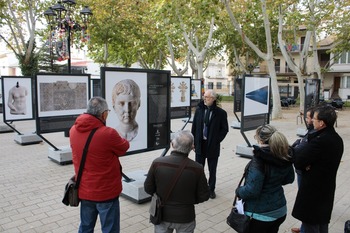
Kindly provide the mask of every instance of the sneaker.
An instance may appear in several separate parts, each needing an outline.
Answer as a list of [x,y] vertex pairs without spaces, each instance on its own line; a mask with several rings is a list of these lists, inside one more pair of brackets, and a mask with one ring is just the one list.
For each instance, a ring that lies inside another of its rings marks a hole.
[[300,233],[300,228],[292,228],[291,231],[293,233]]
[[216,198],[216,194],[215,191],[210,191],[210,197],[211,199],[215,199]]

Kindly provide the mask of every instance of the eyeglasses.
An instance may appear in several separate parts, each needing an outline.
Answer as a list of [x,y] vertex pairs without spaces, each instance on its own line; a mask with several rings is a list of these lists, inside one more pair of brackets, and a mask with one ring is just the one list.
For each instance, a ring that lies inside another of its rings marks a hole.
[[204,99],[208,99],[213,98],[212,96],[203,96]]

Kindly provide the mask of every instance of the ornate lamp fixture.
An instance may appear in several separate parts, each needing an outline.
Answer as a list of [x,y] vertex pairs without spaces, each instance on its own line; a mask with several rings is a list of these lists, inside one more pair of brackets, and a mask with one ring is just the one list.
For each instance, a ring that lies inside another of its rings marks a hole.
[[59,1],[53,6],[44,12],[44,14],[48,24],[50,25],[50,36],[49,40],[50,52],[54,50],[58,57],[58,61],[68,60],[68,72],[71,73],[71,43],[72,33],[77,31],[81,31],[81,41],[86,43],[89,39],[89,36],[87,32],[89,20],[93,14],[88,6],[84,6],[80,13],[82,24],[79,24],[74,18],[74,10],[77,3],[73,0],[62,0],[64,1]]

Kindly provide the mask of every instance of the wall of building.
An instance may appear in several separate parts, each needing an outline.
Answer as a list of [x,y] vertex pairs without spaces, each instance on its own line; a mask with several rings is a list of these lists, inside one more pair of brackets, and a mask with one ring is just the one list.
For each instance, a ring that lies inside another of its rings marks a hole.
[[339,96],[340,96],[342,100],[350,100],[350,89],[340,88],[339,91]]
[[20,76],[22,75],[21,71],[19,67],[18,61],[16,57],[13,53],[6,52],[2,53],[0,51],[0,76]]

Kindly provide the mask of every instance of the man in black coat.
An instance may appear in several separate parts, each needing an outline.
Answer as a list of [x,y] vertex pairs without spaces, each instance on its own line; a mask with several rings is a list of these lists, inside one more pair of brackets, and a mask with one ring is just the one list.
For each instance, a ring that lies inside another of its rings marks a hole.
[[[209,200],[209,189],[203,167],[194,161],[188,158],[188,154],[192,151],[194,138],[190,131],[178,131],[174,136],[171,143],[174,150],[172,151],[170,156],[160,157],[154,160],[148,172],[147,178],[144,183],[144,189],[149,194],[157,193],[164,205],[162,213],[162,221],[159,225],[155,225],[155,232],[172,232],[175,228],[177,232],[194,232],[196,224],[195,219],[195,209],[194,204],[200,203]],[[187,163],[174,186],[167,200],[165,201],[166,197],[169,191],[171,182],[180,166],[183,162]]]
[[320,106],[315,109],[313,118],[314,132],[307,135],[308,141],[295,148],[295,168],[302,171],[302,177],[292,213],[293,216],[301,221],[304,228],[305,233],[328,233],[328,225],[330,221],[333,208],[334,198],[336,186],[336,178],[337,172],[344,149],[343,140],[335,131],[334,126],[337,116],[333,107],[329,106]]
[[[313,133],[314,132],[313,119],[314,111],[314,107],[311,107],[307,109],[305,121],[306,126],[307,130],[306,134],[300,139],[297,139],[292,145],[292,147],[297,147],[299,146],[303,144],[301,143],[307,143],[308,137],[308,135]],[[303,225],[301,225],[300,228],[292,228],[291,231],[293,233],[305,233]],[[297,179],[298,187],[300,186],[302,171],[297,169],[295,171],[297,175]]]
[[191,131],[194,136],[195,140],[194,141],[196,157],[196,161],[204,166],[207,159],[208,163],[209,176],[210,198],[216,198],[215,190],[216,180],[216,173],[217,169],[218,159],[220,155],[220,144],[225,137],[228,131],[228,126],[227,115],[226,111],[222,109],[216,105],[216,93],[212,90],[207,90],[204,94],[204,100],[199,103],[195,112]]

